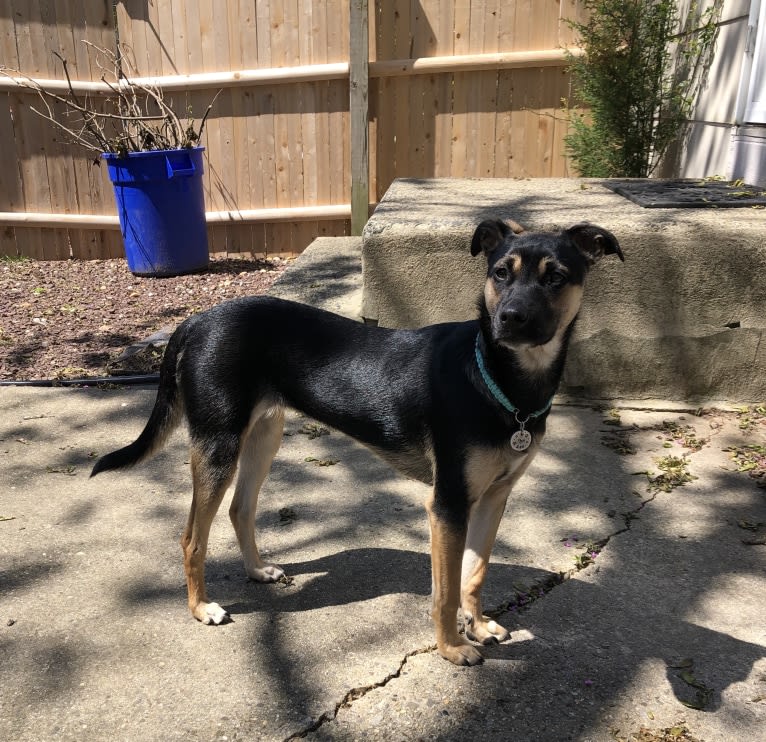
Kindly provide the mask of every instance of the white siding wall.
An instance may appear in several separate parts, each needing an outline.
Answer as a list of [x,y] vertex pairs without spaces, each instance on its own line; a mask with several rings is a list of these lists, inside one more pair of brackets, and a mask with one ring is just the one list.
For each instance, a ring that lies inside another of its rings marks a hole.
[[[736,106],[745,55],[750,0],[725,0],[716,43],[714,58],[698,100],[687,135],[681,145],[669,154],[658,174],[662,177],[685,177],[726,176],[730,175],[732,128],[735,124]],[[684,14],[689,5],[688,0],[680,8]],[[709,6],[712,0],[706,0],[704,6]]]

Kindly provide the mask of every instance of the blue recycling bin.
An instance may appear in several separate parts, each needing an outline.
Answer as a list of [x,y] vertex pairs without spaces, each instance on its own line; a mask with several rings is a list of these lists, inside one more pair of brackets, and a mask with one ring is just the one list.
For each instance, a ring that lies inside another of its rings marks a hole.
[[113,184],[127,261],[131,273],[140,276],[171,276],[203,270],[208,266],[209,258],[203,189],[202,184],[204,147],[184,149],[132,152],[125,155],[105,152],[102,156],[107,164],[110,179]]

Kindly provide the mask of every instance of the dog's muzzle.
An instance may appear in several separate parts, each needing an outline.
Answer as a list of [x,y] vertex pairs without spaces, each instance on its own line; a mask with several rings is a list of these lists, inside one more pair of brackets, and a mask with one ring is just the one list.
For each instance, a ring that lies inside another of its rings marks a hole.
[[556,329],[556,323],[554,318],[548,319],[537,315],[526,306],[516,303],[510,303],[503,306],[499,306],[493,318],[492,330],[495,341],[509,346],[518,345],[537,346],[546,344],[554,337]]

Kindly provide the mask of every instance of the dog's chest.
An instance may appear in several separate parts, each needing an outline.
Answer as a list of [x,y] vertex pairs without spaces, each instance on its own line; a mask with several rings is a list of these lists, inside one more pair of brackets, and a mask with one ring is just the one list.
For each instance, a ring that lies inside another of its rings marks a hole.
[[538,449],[538,445],[534,440],[530,440],[523,449],[519,450],[514,441],[510,442],[507,448],[505,448],[497,455],[495,474],[493,484],[507,481],[511,481],[516,477],[529,465],[536,454]]
[[494,447],[474,447],[469,450],[465,466],[465,477],[470,499],[480,496],[489,488],[506,484],[509,488],[524,472],[534,458],[539,447],[540,436],[535,435],[529,447],[522,451],[517,451],[512,448],[510,440],[502,445]]

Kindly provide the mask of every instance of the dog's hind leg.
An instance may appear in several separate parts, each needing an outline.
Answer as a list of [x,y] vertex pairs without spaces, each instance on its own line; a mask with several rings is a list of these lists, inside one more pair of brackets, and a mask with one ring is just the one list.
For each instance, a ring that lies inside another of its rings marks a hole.
[[216,440],[192,444],[191,463],[193,482],[193,498],[187,525],[181,540],[184,556],[184,565],[187,583],[189,607],[194,617],[206,624],[220,624],[228,618],[228,614],[220,605],[208,601],[205,584],[205,560],[211,524],[235,472],[238,442],[235,435]]
[[284,571],[276,565],[264,563],[259,553],[255,536],[255,518],[259,492],[269,472],[272,461],[280,446],[284,423],[284,410],[280,408],[266,410],[252,425],[242,441],[238,477],[234,495],[229,512],[243,557],[246,574],[252,579],[261,582],[273,582],[284,576]]
[[509,484],[505,483],[490,488],[473,506],[470,513],[468,529],[462,562],[461,585],[461,601],[466,627],[466,634],[470,639],[485,644],[506,640],[510,636],[508,631],[495,622],[484,617],[482,612],[481,591],[486,575],[491,553],[510,489]]

